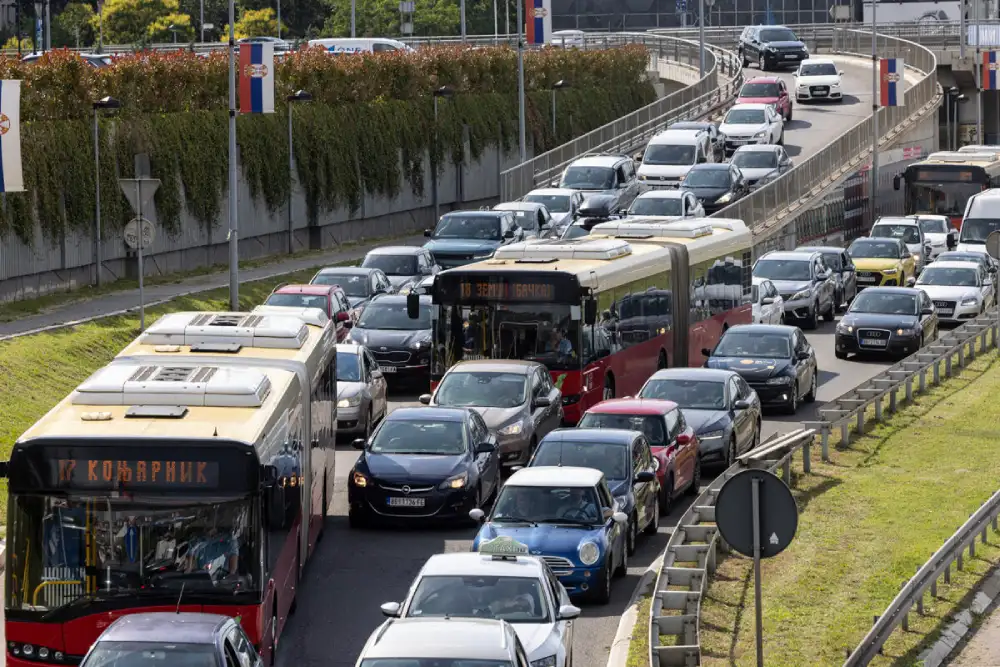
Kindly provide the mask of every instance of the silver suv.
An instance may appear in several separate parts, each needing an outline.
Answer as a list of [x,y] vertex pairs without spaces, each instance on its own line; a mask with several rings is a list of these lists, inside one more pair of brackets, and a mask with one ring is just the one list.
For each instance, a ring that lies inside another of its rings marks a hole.
[[765,278],[771,281],[783,298],[786,322],[795,319],[803,322],[803,329],[817,329],[820,314],[827,322],[835,320],[835,298],[836,286],[834,274],[825,263],[821,252],[807,251],[772,251],[759,258],[753,268],[753,278]]
[[639,183],[632,157],[614,154],[596,154],[584,156],[572,162],[563,172],[558,187],[582,192],[588,197],[598,194],[611,196],[614,200],[608,210],[616,211],[628,208],[639,193]]

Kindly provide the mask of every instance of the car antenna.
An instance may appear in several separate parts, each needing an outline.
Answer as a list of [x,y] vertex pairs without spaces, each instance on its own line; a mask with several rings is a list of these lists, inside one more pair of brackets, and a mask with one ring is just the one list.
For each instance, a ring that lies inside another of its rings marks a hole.
[[183,597],[184,590],[186,586],[186,581],[182,585],[178,599],[175,613],[178,614],[180,613],[181,602]]

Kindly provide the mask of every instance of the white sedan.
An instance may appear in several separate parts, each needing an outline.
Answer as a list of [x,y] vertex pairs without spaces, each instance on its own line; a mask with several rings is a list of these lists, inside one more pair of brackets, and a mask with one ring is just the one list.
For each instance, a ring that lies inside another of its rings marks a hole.
[[764,278],[754,277],[751,292],[752,313],[753,323],[758,324],[784,324],[784,307],[783,298],[770,280]]
[[800,102],[815,101],[828,101],[843,102],[842,82],[843,72],[837,68],[837,64],[833,60],[827,59],[808,59],[801,62],[798,69],[794,74],[794,85],[796,101]]
[[737,104],[731,108],[719,126],[719,133],[725,136],[725,150],[727,158],[741,146],[756,144],[783,144],[784,121],[770,104]]
[[665,221],[672,221],[687,218],[700,218],[705,216],[704,208],[692,192],[684,190],[652,190],[640,194],[633,202],[625,214],[630,217],[640,216],[644,217],[659,218]]
[[984,312],[993,302],[995,297],[993,283],[985,281],[986,273],[979,265],[972,262],[937,261],[926,267],[917,280],[915,287],[924,291],[933,302],[941,323],[958,323],[973,319]]
[[922,215],[912,215],[918,222],[926,240],[930,241],[931,251],[928,257],[930,261],[936,260],[940,254],[952,249],[957,243],[957,231],[951,225],[947,216],[939,215]]
[[500,540],[505,548],[496,554],[489,553],[487,542],[479,552],[446,553],[431,556],[417,575],[403,603],[389,602],[381,605],[382,614],[391,617],[467,617],[503,619],[512,625],[526,651],[531,667],[566,667],[572,663],[573,621],[582,611],[571,603],[566,590],[542,559],[528,554],[527,547],[516,542]]

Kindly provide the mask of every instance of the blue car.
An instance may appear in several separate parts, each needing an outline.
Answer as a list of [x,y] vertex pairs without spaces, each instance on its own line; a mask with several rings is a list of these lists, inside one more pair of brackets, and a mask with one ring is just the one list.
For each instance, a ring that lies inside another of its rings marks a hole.
[[519,470],[512,475],[503,487],[489,517],[480,508],[470,511],[469,516],[477,521],[485,521],[472,545],[472,551],[478,551],[482,543],[504,537],[526,546],[530,554],[541,557],[549,566],[571,596],[588,597],[601,604],[609,603],[613,577],[626,575],[628,558],[625,527],[628,521],[627,515],[615,509],[615,503],[603,474],[598,470],[588,468],[539,466]]
[[499,246],[524,240],[524,231],[517,225],[513,211],[504,211],[482,210],[480,211],[455,211],[442,216],[434,230],[425,230],[424,235],[430,238],[423,247],[431,252],[438,265],[444,269],[451,268],[491,258]]

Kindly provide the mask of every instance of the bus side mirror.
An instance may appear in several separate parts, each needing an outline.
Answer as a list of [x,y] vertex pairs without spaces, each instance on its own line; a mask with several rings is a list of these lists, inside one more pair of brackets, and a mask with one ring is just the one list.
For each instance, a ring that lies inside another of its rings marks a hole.
[[[272,465],[263,465],[261,472],[261,488],[272,488],[277,485],[278,473],[277,468]],[[3,463],[2,476],[6,478],[6,463]]]
[[584,306],[584,324],[593,326],[597,320],[597,303],[595,299],[591,298],[586,300]]
[[0,479],[7,479],[8,475],[9,461],[0,461]]
[[894,190],[900,190],[901,186],[901,176],[897,174],[893,178],[893,186]]
[[407,296],[406,304],[407,310],[407,314],[410,319],[419,319],[420,307],[419,295],[411,291]]

